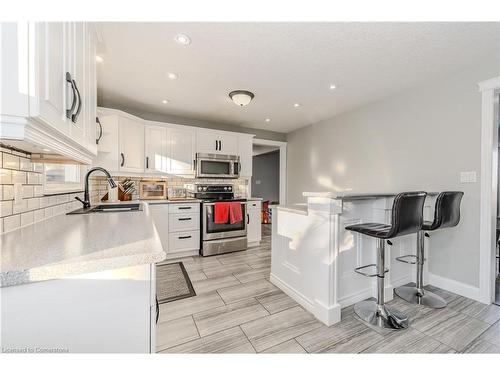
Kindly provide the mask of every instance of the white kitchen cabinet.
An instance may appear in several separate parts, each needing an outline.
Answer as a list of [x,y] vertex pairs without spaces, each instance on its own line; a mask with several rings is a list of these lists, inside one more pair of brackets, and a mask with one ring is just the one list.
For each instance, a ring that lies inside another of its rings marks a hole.
[[247,203],[247,243],[249,247],[254,246],[259,246],[261,239],[261,200],[248,200]]
[[102,135],[97,146],[97,157],[93,160],[93,165],[102,167],[110,171],[119,171],[119,116],[115,114],[107,115],[99,112],[98,116],[102,127]]
[[155,227],[163,247],[164,252],[168,254],[169,240],[169,204],[149,204],[148,208],[151,213]]
[[240,176],[242,177],[249,178],[252,176],[253,148],[253,135],[240,134],[238,137],[238,154],[240,157],[240,165],[241,163]]
[[195,131],[188,127],[184,128],[178,127],[167,128],[167,171],[169,174],[188,175],[192,175],[194,172],[195,146],[196,148],[195,137]]
[[151,173],[167,173],[167,131],[166,127],[146,125],[145,128],[145,171]]
[[125,172],[135,172],[137,173],[144,172],[145,161],[144,154],[144,123],[130,116],[119,116],[119,157],[120,163],[119,170]]
[[15,146],[32,150],[47,148],[76,161],[89,164],[96,151],[95,143],[89,143],[87,135],[89,126],[88,119],[84,114],[88,102],[86,81],[96,77],[86,76],[87,36],[89,28],[87,23],[77,22],[41,22],[21,23],[1,23],[0,34],[2,49],[2,77],[10,77],[2,80],[0,114],[0,139],[7,144],[11,141]]
[[84,112],[86,128],[85,131],[86,140],[89,148],[93,154],[97,154],[97,147],[96,143],[97,135],[96,131],[97,101],[97,79],[96,62],[95,58],[97,54],[97,36],[94,27],[88,26],[86,35],[87,37],[85,43],[86,43],[85,70],[85,91]]
[[236,155],[238,150],[238,140],[237,135],[228,132],[224,132],[208,130],[197,130],[197,147],[196,152],[201,153],[212,153],[219,154]]

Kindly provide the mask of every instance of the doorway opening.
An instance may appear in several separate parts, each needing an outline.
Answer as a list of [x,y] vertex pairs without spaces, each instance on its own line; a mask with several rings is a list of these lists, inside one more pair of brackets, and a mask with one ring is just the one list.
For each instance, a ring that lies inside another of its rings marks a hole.
[[272,212],[272,207],[286,202],[286,143],[284,142],[254,139],[252,153],[253,155],[252,168],[251,193],[252,197],[262,198],[262,210],[261,214],[262,236],[267,237],[271,235]]
[[500,93],[498,90],[495,94],[495,103],[494,116],[497,134],[499,135],[497,139],[497,164],[498,171],[497,178],[497,188],[496,227],[496,255],[495,270],[494,274],[495,278],[495,288],[494,303],[500,306],[500,241],[499,243],[500,237],[500,143],[498,139],[500,139],[500,114],[499,106],[500,100]]

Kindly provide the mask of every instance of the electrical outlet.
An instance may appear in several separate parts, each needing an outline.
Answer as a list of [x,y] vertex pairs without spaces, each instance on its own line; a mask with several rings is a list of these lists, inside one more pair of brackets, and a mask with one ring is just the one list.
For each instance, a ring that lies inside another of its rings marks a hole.
[[475,171],[468,171],[464,172],[460,172],[460,182],[463,183],[476,183],[477,181],[477,176]]

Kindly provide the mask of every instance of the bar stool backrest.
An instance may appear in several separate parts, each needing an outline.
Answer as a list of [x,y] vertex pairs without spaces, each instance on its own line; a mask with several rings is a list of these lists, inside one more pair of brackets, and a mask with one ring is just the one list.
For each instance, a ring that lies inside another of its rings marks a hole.
[[460,219],[460,207],[462,198],[465,193],[458,191],[446,191],[439,194],[436,200],[435,208],[434,219],[431,226],[429,230],[433,230],[441,228],[454,227],[459,223]]
[[426,192],[404,192],[398,194],[394,199],[392,210],[392,219],[391,228],[386,238],[392,238],[408,234],[416,233],[422,228],[423,218],[423,207],[426,196]]

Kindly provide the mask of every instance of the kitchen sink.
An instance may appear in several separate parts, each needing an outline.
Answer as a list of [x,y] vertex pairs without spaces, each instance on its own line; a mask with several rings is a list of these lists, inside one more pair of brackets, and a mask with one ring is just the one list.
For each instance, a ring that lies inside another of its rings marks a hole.
[[142,211],[141,203],[123,203],[119,204],[102,204],[88,208],[81,208],[71,212],[67,213],[68,215],[77,214],[103,213],[106,212],[123,212],[138,211]]

